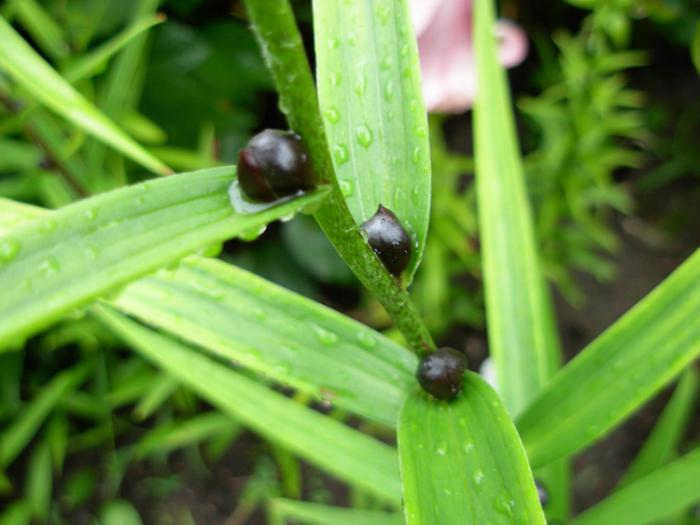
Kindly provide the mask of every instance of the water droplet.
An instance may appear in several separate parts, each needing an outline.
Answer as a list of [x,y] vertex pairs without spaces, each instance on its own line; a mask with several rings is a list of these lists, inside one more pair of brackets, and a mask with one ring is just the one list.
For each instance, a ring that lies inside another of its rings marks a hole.
[[340,84],[342,80],[342,76],[338,73],[332,72],[330,73],[329,74],[329,79],[331,86],[335,87],[339,85],[341,85]]
[[358,75],[358,76],[353,87],[355,94],[361,97],[365,94],[366,90],[367,82],[367,77],[362,73]]
[[289,214],[282,216],[279,219],[279,221],[285,223],[290,221],[294,218],[295,214],[293,213],[289,213]]
[[337,124],[340,120],[340,114],[336,107],[328,107],[323,113],[327,121],[333,124]]
[[418,165],[420,163],[422,156],[422,151],[420,147],[416,146],[413,150],[412,155],[412,161],[414,165]]
[[389,102],[393,100],[394,90],[394,85],[392,81],[390,80],[385,84],[384,91],[384,97],[387,102]]
[[364,147],[367,148],[372,144],[373,138],[372,134],[369,128],[365,125],[361,125],[356,128],[356,137],[359,144]]
[[267,315],[264,309],[258,307],[254,307],[252,311],[253,315],[256,319],[260,321],[264,320],[267,316]]
[[362,346],[366,348],[371,349],[375,348],[377,344],[377,340],[375,338],[372,334],[368,332],[363,330],[363,331],[358,332],[357,336],[358,340]]
[[400,48],[400,53],[403,57],[404,56],[408,55],[410,49],[408,44],[402,44]]
[[242,241],[249,242],[256,240],[261,235],[266,231],[267,225],[263,224],[261,225],[255,226],[240,233],[238,236]]
[[99,249],[95,246],[91,245],[86,248],[86,254],[89,259],[94,260],[96,259],[99,254]]
[[464,443],[464,449],[465,453],[469,454],[473,451],[474,447],[474,443],[468,441]]
[[436,450],[437,454],[441,456],[445,456],[446,454],[446,450],[444,446],[439,446]]
[[386,56],[381,59],[380,64],[380,69],[385,70],[385,71],[390,69],[392,65],[391,57],[387,56]]
[[327,41],[327,45],[329,49],[337,49],[340,45],[340,40],[337,38],[329,38]]
[[283,115],[288,115],[289,111],[290,111],[290,107],[285,98],[285,97],[280,96],[278,99],[278,108]]
[[474,483],[476,486],[480,486],[483,482],[484,478],[484,474],[483,470],[479,469],[478,469],[474,471],[473,478],[472,478]]
[[380,5],[376,10],[377,15],[381,25],[386,25],[389,19],[390,14],[390,10],[389,6],[385,5]]
[[415,111],[417,109],[418,105],[418,103],[416,99],[411,99],[409,102],[409,108],[411,111]]
[[83,214],[85,219],[89,221],[94,221],[97,215],[96,210],[92,208],[88,208]]
[[18,240],[12,239],[5,239],[0,241],[0,262],[7,263],[11,261],[16,257],[20,250],[21,245]]
[[422,126],[416,126],[416,127],[414,130],[416,136],[421,137],[421,138],[426,136],[427,135],[426,128]]
[[312,328],[317,338],[324,344],[329,346],[334,344],[338,341],[338,337],[335,333],[331,332],[316,324],[312,324]]
[[349,160],[349,155],[347,146],[343,144],[338,143],[333,146],[333,155],[338,165],[342,165]]
[[42,262],[39,266],[39,271],[45,275],[49,276],[55,274],[60,270],[60,266],[58,262],[53,258],[48,258]]
[[513,515],[511,501],[514,506],[514,502],[506,493],[501,493],[495,498],[493,505],[494,510],[500,513],[509,516]]
[[340,180],[339,183],[340,190],[343,196],[346,197],[351,197],[354,192],[354,186],[352,182],[344,180]]

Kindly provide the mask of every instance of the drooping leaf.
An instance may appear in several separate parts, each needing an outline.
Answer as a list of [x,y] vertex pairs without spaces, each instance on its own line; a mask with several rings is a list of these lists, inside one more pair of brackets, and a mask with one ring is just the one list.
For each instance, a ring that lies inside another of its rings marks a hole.
[[246,271],[218,261],[190,256],[176,270],[162,272],[130,284],[114,300],[114,304],[127,313],[227,359],[231,359],[280,382],[336,404],[342,408],[391,426],[395,426],[401,404],[408,390],[415,382],[416,357],[402,347],[368,327],[319,304],[273,284]]
[[400,500],[400,485],[396,453],[391,447],[297,403],[175,341],[148,329],[110,309],[95,306],[98,316],[137,352],[174,377],[204,399],[266,438],[280,444],[310,463],[391,503],[398,504]]
[[337,507],[289,499],[277,498],[269,502],[270,511],[281,523],[285,523],[289,520],[306,525],[403,525],[403,517],[399,514],[358,509]]
[[700,491],[697,484],[700,479],[700,448],[686,455],[623,488],[571,521],[571,525],[642,525],[658,523],[695,503],[700,501]]
[[129,501],[122,500],[115,500],[108,502],[102,510],[100,522],[101,525],[142,525],[142,521],[138,512]]
[[[486,305],[489,348],[495,367],[499,393],[511,415],[517,416],[547,383],[559,366],[561,359],[560,345],[549,293],[540,262],[517,137],[505,70],[498,60],[496,49],[494,4],[492,0],[474,2],[474,39],[479,85],[474,107],[475,168],[478,200],[479,225]],[[548,487],[551,503],[548,507],[548,518],[555,520],[565,519],[569,511],[569,481],[568,466],[564,463],[548,466],[535,473],[539,480]]]
[[4,19],[0,16],[0,69],[4,70],[35,99],[74,124],[148,169],[156,173],[165,174],[170,173],[170,169],[129,137],[64,79],[38,54],[20,36]]
[[590,344],[575,358],[553,377],[547,388],[533,402],[518,420],[518,426],[532,465],[543,465],[557,458],[575,453],[604,435],[648,400],[700,354],[700,250],[698,250],[655,289]]
[[619,483],[617,487],[623,487],[660,468],[673,458],[678,453],[678,449],[692,415],[700,385],[698,372],[692,365],[684,372],[671,398],[661,414],[650,435]]
[[75,308],[90,302],[111,289],[176,260],[201,247],[252,230],[257,230],[270,222],[320,200],[325,191],[318,191],[254,213],[236,213],[230,205],[227,190],[235,174],[231,166],[178,175],[123,188],[72,204],[17,227],[0,239],[0,325],[0,348],[12,341],[29,335],[50,324]]
[[417,389],[407,398],[399,418],[398,442],[406,519],[407,525],[426,525],[510,524],[515,523],[544,524],[545,520],[525,452],[514,426],[497,394],[476,374],[468,372],[464,380],[463,391],[457,399],[449,403],[438,401]]
[[430,164],[427,121],[421,90],[417,47],[406,0],[385,0],[342,2],[315,0],[313,4],[319,102],[338,180],[351,213],[359,224],[374,215],[379,203],[392,210],[408,230],[415,243],[415,254],[407,273],[410,279],[418,265],[425,243],[430,209]]

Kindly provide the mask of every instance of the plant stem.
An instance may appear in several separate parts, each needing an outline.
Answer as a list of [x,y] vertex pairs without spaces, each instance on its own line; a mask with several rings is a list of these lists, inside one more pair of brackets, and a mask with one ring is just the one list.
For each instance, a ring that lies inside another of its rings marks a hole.
[[339,253],[365,287],[373,293],[386,309],[414,352],[420,355],[434,350],[435,345],[408,294],[396,279],[387,272],[364,238],[349,211],[339,188],[329,152],[312,74],[289,0],[245,0],[249,17],[268,66],[274,78],[279,95],[279,108],[286,115],[290,127],[304,138],[308,147],[315,172],[320,181],[331,184],[333,189],[314,216],[321,228]]

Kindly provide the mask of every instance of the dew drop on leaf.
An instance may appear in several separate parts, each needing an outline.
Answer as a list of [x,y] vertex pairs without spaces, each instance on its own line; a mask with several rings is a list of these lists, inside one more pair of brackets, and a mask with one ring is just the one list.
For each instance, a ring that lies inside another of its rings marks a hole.
[[329,346],[334,344],[338,341],[338,337],[335,333],[331,332],[320,326],[315,324],[311,324],[312,328],[315,334],[319,341],[325,345]]
[[356,137],[359,144],[364,147],[367,148],[372,144],[373,138],[372,134],[369,128],[365,125],[361,125],[356,128]]
[[389,102],[393,100],[394,92],[394,86],[393,82],[391,80],[387,81],[384,87],[384,97],[387,102]]
[[60,266],[58,262],[53,258],[48,258],[42,262],[39,266],[39,271],[43,274],[48,276],[56,273],[60,270]]
[[329,75],[329,79],[331,86],[337,87],[336,86],[340,85],[340,84],[342,80],[342,76],[338,73],[331,72]]
[[354,186],[352,182],[344,180],[340,180],[339,185],[341,192],[344,197],[351,197],[354,192]]
[[96,210],[92,208],[88,208],[83,214],[84,218],[89,221],[94,221],[97,215]]
[[376,347],[377,341],[373,335],[365,331],[360,331],[357,336],[359,341],[362,346],[368,349],[372,349]]
[[18,254],[21,247],[19,241],[12,239],[5,239],[0,241],[0,263],[8,263],[12,261]]
[[56,222],[50,219],[45,219],[47,220],[42,220],[39,224],[39,228],[41,232],[48,233],[55,231],[56,227]]
[[474,473],[472,478],[474,483],[477,487],[482,485],[485,476],[483,470],[479,469],[476,469]]
[[322,112],[324,116],[325,116],[326,120],[332,124],[337,124],[340,120],[340,114],[336,107],[330,107]]
[[347,162],[349,158],[348,148],[343,144],[338,143],[333,146],[333,155],[338,165],[341,165]]
[[267,229],[267,225],[263,224],[243,231],[238,236],[242,241],[249,242],[253,241],[260,237]]

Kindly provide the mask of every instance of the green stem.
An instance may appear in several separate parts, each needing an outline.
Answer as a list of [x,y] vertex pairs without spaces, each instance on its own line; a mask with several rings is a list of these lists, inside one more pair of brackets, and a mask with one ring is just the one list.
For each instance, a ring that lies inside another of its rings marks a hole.
[[378,299],[386,309],[412,349],[420,355],[434,350],[435,346],[429,333],[407,293],[396,279],[387,272],[380,261],[366,242],[348,209],[339,188],[329,152],[312,74],[289,0],[245,0],[251,23],[278,89],[280,109],[286,114],[289,126],[304,138],[309,149],[316,174],[321,181],[332,185],[334,190],[315,214],[316,220],[336,249],[358,278]]

